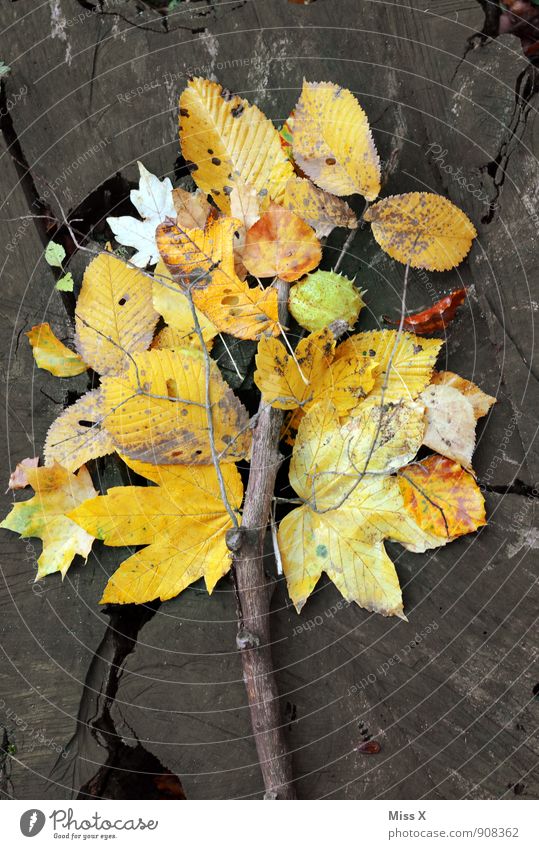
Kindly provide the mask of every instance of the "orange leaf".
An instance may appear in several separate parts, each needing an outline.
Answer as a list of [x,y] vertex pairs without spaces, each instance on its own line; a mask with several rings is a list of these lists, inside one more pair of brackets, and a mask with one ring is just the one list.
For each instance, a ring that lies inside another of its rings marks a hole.
[[446,539],[452,538],[472,532],[486,524],[484,500],[480,490],[472,475],[464,470],[458,463],[434,453],[420,463],[414,463],[401,469],[398,478],[406,509],[423,531]]
[[297,215],[273,203],[268,210],[247,232],[246,241],[242,254],[243,262],[250,273],[258,277],[270,277],[277,276],[288,282],[292,282],[317,266],[321,259],[321,246],[312,228]]

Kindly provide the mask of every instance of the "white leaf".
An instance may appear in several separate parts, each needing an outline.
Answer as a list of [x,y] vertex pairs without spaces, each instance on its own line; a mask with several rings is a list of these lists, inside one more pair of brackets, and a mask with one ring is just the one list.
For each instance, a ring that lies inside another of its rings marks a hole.
[[138,190],[131,190],[130,198],[143,220],[141,221],[131,216],[111,217],[107,218],[107,222],[111,228],[118,243],[124,245],[136,248],[136,252],[131,259],[134,265],[143,268],[149,264],[153,265],[159,261],[159,253],[156,242],[155,233],[157,226],[168,218],[176,220],[176,213],[174,205],[172,183],[168,177],[161,181],[147,170],[142,163],[138,162],[140,177]]

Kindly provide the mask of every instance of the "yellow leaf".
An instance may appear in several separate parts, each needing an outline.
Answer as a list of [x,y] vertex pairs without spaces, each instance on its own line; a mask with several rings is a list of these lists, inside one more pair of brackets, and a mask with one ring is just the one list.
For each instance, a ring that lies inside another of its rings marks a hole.
[[[196,330],[191,306],[188,296],[175,283],[165,263],[161,260],[154,270],[152,283],[153,301],[154,308],[161,314],[169,326],[161,331],[153,342],[151,347],[164,348],[180,348],[192,346],[200,349],[200,340]],[[212,341],[219,331],[207,317],[195,308],[203,338],[207,349],[211,350]]]
[[255,383],[260,390],[264,401],[279,409],[288,410],[303,406],[312,399],[316,382],[322,379],[333,358],[335,342],[332,332],[327,328],[317,333],[314,333],[299,341],[293,357],[279,339],[264,337],[259,341],[256,362],[257,369],[254,376]]
[[319,264],[322,255],[320,243],[311,227],[297,215],[273,203],[267,211],[247,232],[244,246],[242,250],[242,260],[249,272],[255,276],[264,278],[277,276],[286,282],[293,282]]
[[286,183],[293,172],[293,166],[282,150],[278,131],[256,106],[251,106],[239,96],[234,96],[217,84],[200,78],[195,78],[189,82],[180,99],[180,141],[184,158],[193,165],[191,173],[198,186],[206,193],[211,194],[219,208],[226,213],[230,212],[229,196],[233,185],[233,177],[237,176],[245,183],[253,186],[257,192],[266,191],[273,200],[282,199]]
[[312,507],[318,510],[336,509],[355,489],[362,478],[373,472],[391,474],[413,459],[422,443],[424,430],[424,406],[412,402],[381,406],[364,402],[357,407],[357,414],[342,425],[333,403],[322,402],[313,406],[302,420],[298,430],[290,467],[290,483],[301,498]]
[[426,427],[424,439],[424,444],[436,452],[457,462],[466,468],[470,467],[475,444],[475,434],[476,420],[473,407],[469,400],[456,389],[448,385],[430,385],[420,394],[420,401],[425,405]]
[[354,229],[358,226],[356,215],[346,202],[322,190],[306,179],[294,176],[287,183],[284,197],[282,204],[285,208],[293,212],[309,224],[314,230],[317,237],[322,238],[328,236],[335,227],[344,227]]
[[20,533],[23,538],[38,537],[43,541],[43,550],[38,560],[37,580],[55,572],[60,572],[63,578],[77,553],[86,559],[90,551],[94,537],[70,520],[67,515],[72,509],[96,494],[90,476],[84,466],[75,476],[56,463],[51,467],[30,468],[26,470],[27,479],[36,493],[31,499],[15,505],[0,527]]
[[212,209],[204,193],[199,190],[192,192],[187,191],[181,188],[175,188],[172,193],[173,202],[177,217],[176,223],[181,227],[185,229],[204,228],[208,217]]
[[429,383],[436,358],[443,343],[441,340],[421,338],[406,332],[400,334],[396,348],[397,331],[387,330],[361,333],[351,336],[337,347],[335,358],[352,357],[370,357],[377,362],[375,383],[368,397],[372,399],[381,396],[388,368],[391,360],[391,367],[383,402],[415,399]]
[[147,349],[152,339],[158,316],[152,304],[152,289],[150,277],[143,272],[129,266],[111,253],[105,252],[95,258],[86,269],[76,308],[76,342],[78,350],[89,365],[101,374],[113,374],[124,370],[129,365],[130,359],[129,355]]
[[425,192],[414,192],[385,198],[366,210],[363,219],[371,223],[374,237],[383,250],[393,258],[405,264],[409,262],[412,267],[441,271],[451,269],[460,263],[468,253],[477,233],[472,223],[462,211],[447,199],[439,195]]
[[402,469],[398,478],[406,509],[423,531],[445,539],[455,537],[472,532],[486,524],[484,500],[480,490],[473,477],[452,460],[433,454],[420,463],[415,463]]
[[[105,425],[118,449],[129,457],[156,464],[208,464],[211,460],[207,413],[205,405],[206,390],[205,359],[203,353],[193,348],[186,348],[180,351],[156,350],[134,355],[127,373],[116,377],[107,377],[102,381],[106,414]],[[250,437],[247,412],[223,379],[215,362],[210,361],[210,398],[214,429],[215,447],[221,459],[228,462],[245,457],[249,451]]]
[[445,385],[450,386],[462,393],[472,405],[476,419],[480,418],[486,415],[492,405],[496,402],[496,398],[492,397],[485,393],[477,386],[473,382],[469,381],[450,371],[444,371],[442,372],[434,372],[431,379],[431,383],[435,385]]
[[38,367],[42,368],[59,377],[69,377],[78,375],[87,370],[87,366],[80,356],[65,346],[54,334],[48,323],[44,323],[36,326],[26,333],[32,346],[34,359]]
[[264,338],[260,340],[256,360],[257,370],[253,378],[266,402],[277,409],[292,410],[299,407],[305,410],[324,399],[330,401],[335,407],[338,415],[343,416],[351,410],[367,395],[374,383],[373,371],[376,363],[368,358],[362,361],[354,357],[344,358],[335,363],[331,363],[334,353],[334,337],[328,327],[301,339],[292,356],[280,340]]
[[373,140],[366,114],[350,91],[332,83],[310,83],[304,81],[301,96],[294,113],[293,134],[293,147],[294,157],[301,170],[323,189],[340,196],[358,193],[370,201],[374,200],[380,192],[380,162]]
[[255,339],[266,333],[278,334],[278,300],[276,289],[250,288],[246,282],[239,279],[234,268],[233,241],[234,233],[239,224],[236,219],[223,217],[218,219],[211,217],[205,230],[183,230],[175,225],[164,223],[157,228],[156,238],[161,255],[173,278],[181,287],[191,287],[194,303],[220,331],[224,331],[243,339]]
[[50,465],[56,461],[71,473],[90,460],[114,452],[114,445],[110,435],[104,426],[105,413],[101,388],[89,392],[62,412],[52,424],[47,434],[44,449],[45,464]]
[[[232,522],[220,498],[217,476],[213,466],[160,466],[128,461],[137,473],[146,475],[159,485],[154,487],[117,487],[110,489],[107,495],[94,498],[81,505],[70,514],[71,518],[87,531],[111,546],[138,545],[147,546],[123,562],[107,584],[101,603],[144,603],[159,598],[164,601],[175,596],[201,577],[205,578],[207,590],[211,593],[216,583],[232,566],[225,539],[226,531],[232,527]],[[240,510],[243,492],[241,478],[234,465],[224,463],[221,467],[229,501],[234,510]]]

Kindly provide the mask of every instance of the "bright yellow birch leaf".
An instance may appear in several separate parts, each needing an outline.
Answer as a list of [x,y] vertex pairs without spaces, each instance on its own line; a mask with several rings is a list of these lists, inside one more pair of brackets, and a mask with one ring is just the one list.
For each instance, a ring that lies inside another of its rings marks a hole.
[[67,516],[70,511],[87,499],[96,495],[90,476],[85,467],[81,468],[77,475],[73,475],[56,463],[50,467],[28,468],[26,472],[27,478],[35,493],[29,500],[15,504],[12,510],[0,526],[19,533],[23,538],[38,537],[43,541],[43,550],[38,560],[37,580],[58,571],[64,577],[76,554],[80,555],[86,559],[90,551],[94,537],[81,528]]
[[473,453],[475,446],[475,438],[476,418],[472,404],[461,392],[449,385],[430,385],[420,394],[419,399],[425,406],[426,429],[424,439],[424,445],[436,452],[455,461],[466,468],[470,468]]
[[33,327],[26,333],[31,344],[34,358],[37,366],[46,370],[58,377],[70,377],[78,375],[86,371],[88,367],[79,355],[65,346],[56,336],[47,322]]
[[105,412],[103,402],[102,390],[98,388],[89,392],[64,410],[49,428],[44,447],[44,455],[46,466],[56,462],[71,473],[90,460],[110,454],[115,451],[112,438],[104,426]]
[[358,193],[370,201],[374,200],[380,192],[380,163],[366,114],[352,93],[335,84],[326,82],[312,83],[304,81],[301,96],[294,113],[293,134],[293,148],[294,158],[301,170],[321,188],[336,195],[343,196]]
[[[220,497],[217,475],[214,466],[156,466],[128,461],[137,473],[146,475],[159,485],[143,487],[133,486],[111,488],[107,494],[86,501],[70,514],[72,520],[109,546],[144,545],[145,547],[124,561],[110,579],[100,603],[144,603],[159,598],[163,601],[174,597],[192,583],[203,577],[210,594],[216,583],[232,566],[225,539],[226,533],[232,526],[232,521]],[[241,477],[233,464],[223,464],[221,468],[230,505],[235,512],[240,509],[243,493]]]
[[[154,308],[160,313],[170,327],[162,329],[152,343],[152,347],[163,348],[179,348],[193,346],[201,349],[200,339],[196,331],[191,304],[187,295],[174,281],[165,263],[161,260],[157,265],[153,273],[152,287]],[[212,342],[219,331],[207,317],[195,307],[196,313],[202,334],[207,350],[211,350]]]
[[278,302],[277,291],[273,288],[251,287],[237,276],[234,265],[233,243],[234,233],[240,224],[236,219],[224,217],[217,219],[211,217],[205,230],[183,230],[176,225],[164,223],[157,228],[156,239],[162,257],[173,278],[180,287],[190,286],[195,304],[218,329],[244,339],[256,339],[267,332],[276,335],[280,332],[278,324]]
[[242,250],[242,261],[249,272],[257,277],[278,277],[287,282],[293,282],[318,265],[322,255],[320,243],[312,227],[297,215],[275,204],[271,204],[269,208],[247,232],[244,246]]
[[314,230],[317,238],[323,238],[329,235],[335,227],[343,227],[351,229],[356,229],[358,225],[357,217],[348,204],[341,199],[315,186],[310,180],[294,176],[287,183],[282,205],[308,223]]
[[401,469],[398,479],[407,512],[412,516],[422,530],[430,534],[447,539],[473,532],[486,523],[484,499],[474,477],[455,462],[434,453],[422,461]]
[[371,222],[374,237],[383,250],[393,258],[405,264],[409,262],[411,267],[442,271],[450,269],[458,265],[468,253],[477,234],[476,229],[466,215],[450,201],[442,196],[426,192],[412,192],[382,199],[365,211],[364,220]]
[[266,192],[274,200],[281,201],[287,181],[293,175],[293,166],[282,149],[278,131],[259,109],[237,95],[233,95],[218,84],[201,78],[196,78],[189,81],[180,98],[180,140],[183,156],[191,164],[191,174],[196,183],[205,193],[209,193],[223,212],[230,213],[230,197],[234,176],[254,187],[257,192]]
[[264,337],[259,341],[256,359],[255,383],[260,390],[265,401],[278,409],[291,410],[304,405],[313,399],[315,384],[322,379],[333,358],[335,340],[331,331],[327,328],[319,332],[311,334],[298,342],[293,356],[279,339]]
[[[105,426],[112,437],[116,448],[129,457],[156,464],[209,464],[212,459],[211,455],[206,405],[206,363],[204,353],[193,348],[186,348],[180,351],[168,350],[154,350],[134,355],[128,371],[123,375],[103,378],[105,414]],[[249,450],[251,436],[247,411],[224,381],[215,362],[210,359],[210,399],[214,430],[215,447],[223,462],[244,458]]]
[[431,383],[435,385],[445,385],[450,386],[462,393],[472,405],[476,419],[486,416],[491,406],[496,402],[496,398],[485,393],[474,383],[450,371],[444,371],[442,372],[434,372],[431,379]]
[[391,362],[390,372],[384,397],[384,402],[395,402],[401,400],[413,400],[429,384],[434,364],[443,342],[437,339],[422,338],[403,331],[397,339],[397,330],[370,331],[353,335],[336,348],[335,360],[345,357],[371,358],[377,362],[375,382],[368,399],[380,398],[386,378],[386,373]]
[[130,266],[109,252],[102,252],[86,268],[76,307],[76,343],[78,351],[88,364],[101,374],[113,374],[123,371],[130,363],[129,355],[147,349],[152,339],[158,317],[152,303],[152,285],[150,276]]

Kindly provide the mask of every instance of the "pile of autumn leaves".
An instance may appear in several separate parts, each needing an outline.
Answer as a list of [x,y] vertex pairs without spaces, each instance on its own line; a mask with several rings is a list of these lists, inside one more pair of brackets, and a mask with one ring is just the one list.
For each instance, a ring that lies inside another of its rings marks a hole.
[[[89,263],[77,298],[75,353],[58,340],[47,323],[28,332],[37,365],[63,378],[91,369],[101,377],[98,385],[63,412],[51,426],[44,447],[45,466],[24,460],[13,475],[13,488],[32,485],[35,496],[15,506],[2,526],[43,540],[37,578],[68,570],[76,553],[86,558],[96,537],[111,546],[143,546],[122,563],[107,584],[102,601],[122,603],[169,599],[203,576],[209,593],[232,565],[225,539],[233,510],[241,522],[243,484],[235,463],[250,459],[252,421],[209,354],[216,336],[226,333],[243,340],[259,340],[254,379],[264,403],[288,412],[283,438],[293,445],[289,480],[302,504],[284,516],[278,532],[279,551],[291,598],[299,611],[324,571],[347,599],[381,614],[404,616],[397,573],[385,550],[384,540],[395,540],[414,552],[440,546],[485,524],[484,503],[471,470],[476,421],[495,401],[467,380],[433,368],[443,342],[396,330],[362,332],[338,341],[335,327],[353,328],[364,300],[352,280],[317,268],[322,258],[321,239],[335,227],[356,228],[358,219],[342,197],[358,193],[369,203],[381,192],[380,164],[365,114],[351,93],[331,83],[305,83],[297,106],[280,134],[257,108],[208,80],[194,79],[180,99],[180,142],[199,190],[191,194],[153,176],[140,165],[140,186],[131,197],[141,217],[108,219],[118,243],[136,249],[128,262],[108,248]],[[442,196],[413,192],[366,205],[364,216],[380,246],[394,258],[413,267],[441,270],[457,265],[469,250],[476,231],[464,214]],[[114,452],[152,485],[115,487],[98,496],[84,463]],[[276,277],[290,285],[289,310],[304,330],[295,349],[279,321]],[[415,458],[423,445],[437,452],[418,462]],[[227,500],[222,499],[215,462],[219,465]]]

